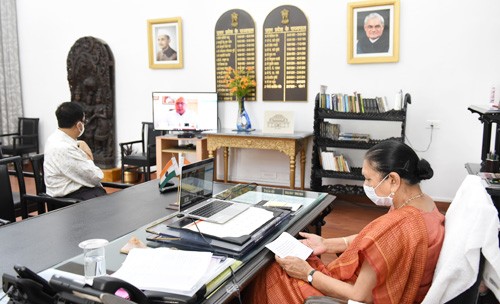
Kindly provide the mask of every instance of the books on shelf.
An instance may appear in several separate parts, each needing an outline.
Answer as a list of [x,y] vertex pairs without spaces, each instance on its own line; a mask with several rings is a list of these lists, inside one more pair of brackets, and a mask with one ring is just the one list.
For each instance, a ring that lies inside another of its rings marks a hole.
[[390,110],[386,97],[378,97],[370,98],[364,97],[359,93],[355,92],[352,95],[340,93],[327,94],[327,93],[319,95],[319,107],[339,112],[356,113],[382,113]]
[[334,139],[338,139],[339,138],[340,130],[340,125],[331,123],[330,122],[322,121],[319,126],[319,130],[321,138],[322,137]]
[[339,172],[350,172],[350,168],[343,154],[338,154],[338,155],[332,150],[327,149],[323,151],[320,151],[320,162],[324,170],[327,170]]
[[370,138],[370,134],[355,133],[341,132],[339,135],[338,140],[360,141],[369,142],[371,137]]

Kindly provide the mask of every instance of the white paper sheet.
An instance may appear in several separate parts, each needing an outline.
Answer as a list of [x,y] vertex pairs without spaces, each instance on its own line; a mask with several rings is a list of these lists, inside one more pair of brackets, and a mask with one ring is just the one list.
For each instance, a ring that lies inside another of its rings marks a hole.
[[288,256],[294,256],[299,258],[303,260],[307,259],[313,251],[312,249],[306,246],[299,241],[288,233],[284,231],[277,239],[270,243],[266,245],[266,247],[281,258]]
[[238,237],[250,234],[257,229],[273,218],[273,212],[261,208],[251,207],[246,210],[227,222],[223,224],[210,223],[205,221],[196,221],[196,227],[194,224],[190,224],[184,227],[185,229],[189,229],[198,233],[198,229],[203,233],[213,236],[220,237]]
[[180,294],[192,295],[205,283],[204,279],[209,269],[212,258],[212,253],[208,252],[199,252],[193,251],[175,250],[167,248],[134,248],[129,253],[123,265],[112,276],[122,279],[134,285],[140,289],[162,291]]

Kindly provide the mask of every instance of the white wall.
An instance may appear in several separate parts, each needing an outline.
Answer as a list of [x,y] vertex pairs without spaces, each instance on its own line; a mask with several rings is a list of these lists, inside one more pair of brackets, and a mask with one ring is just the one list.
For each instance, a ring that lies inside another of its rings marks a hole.
[[[257,27],[257,72],[262,73],[262,25],[268,13],[276,7],[286,4],[294,5],[303,10],[309,20],[309,72],[308,100],[303,102],[256,102],[246,105],[254,125],[261,129],[264,110],[288,109],[296,112],[295,130],[312,131],[314,98],[321,84],[327,84],[330,92],[346,92],[359,91],[368,96],[387,96],[391,100],[399,89],[411,93],[413,102],[408,109],[407,135],[415,150],[424,150],[429,142],[429,130],[424,128],[427,119],[441,120],[440,129],[435,131],[429,150],[418,154],[432,163],[436,177],[423,183],[424,190],[436,200],[450,201],[466,173],[463,165],[467,162],[479,162],[482,127],[476,116],[466,109],[470,104],[487,104],[492,85],[500,92],[500,41],[498,37],[500,2],[493,0],[471,2],[447,0],[401,0],[401,14],[400,61],[396,63],[350,65],[346,63],[347,19],[347,1],[298,0],[253,2],[236,0],[209,1],[205,0],[176,1],[156,0],[17,0],[24,110],[26,116],[40,117],[41,139],[42,144],[56,126],[54,112],[57,106],[70,98],[66,69],[66,58],[71,47],[78,38],[92,36],[104,40],[110,47],[115,57],[117,142],[140,138],[139,122],[152,120],[150,93],[157,90],[188,91],[215,91],[214,29],[217,19],[226,11],[235,8],[243,9],[252,15]],[[148,68],[147,19],[177,17],[182,16],[184,47],[184,69],[154,70]],[[230,177],[235,180],[256,181],[288,185],[288,157],[277,152],[260,152],[247,150],[238,152],[231,162]],[[233,127],[236,119],[236,103],[220,103],[220,117],[224,127]],[[276,172],[277,180],[262,179],[262,172]],[[307,160],[306,185],[310,184],[310,148]],[[258,84],[258,100],[262,99],[262,85]],[[377,128],[387,128],[387,124],[380,124]]]

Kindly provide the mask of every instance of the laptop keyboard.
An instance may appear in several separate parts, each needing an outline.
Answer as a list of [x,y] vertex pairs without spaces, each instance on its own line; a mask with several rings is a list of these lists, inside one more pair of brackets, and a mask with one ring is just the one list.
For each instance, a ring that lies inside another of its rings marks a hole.
[[190,214],[198,216],[207,218],[230,206],[231,206],[231,203],[225,201],[219,200],[213,200],[213,201],[206,205],[198,209],[191,212],[190,213]]

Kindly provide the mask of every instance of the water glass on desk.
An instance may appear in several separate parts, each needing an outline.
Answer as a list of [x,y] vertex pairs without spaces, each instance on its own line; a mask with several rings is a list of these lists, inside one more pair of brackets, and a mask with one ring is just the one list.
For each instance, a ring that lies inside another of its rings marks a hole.
[[83,255],[84,272],[85,280],[86,284],[92,284],[94,278],[99,276],[106,275],[105,248],[105,247],[109,242],[104,239],[92,239],[81,242],[78,246],[84,250]]

